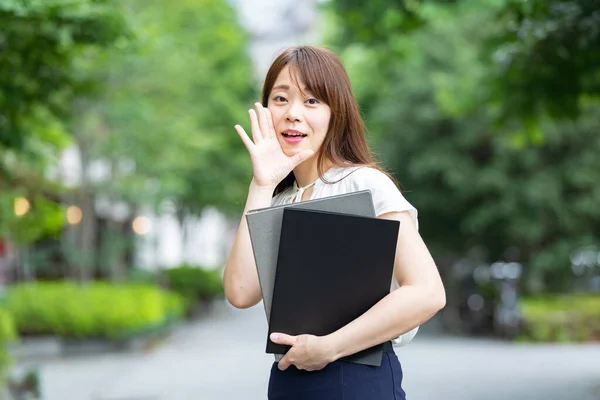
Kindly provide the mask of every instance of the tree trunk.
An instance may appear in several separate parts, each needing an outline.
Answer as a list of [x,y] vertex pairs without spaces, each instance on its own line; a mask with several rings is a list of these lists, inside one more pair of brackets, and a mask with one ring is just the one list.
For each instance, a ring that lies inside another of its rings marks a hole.
[[105,232],[104,251],[104,257],[109,265],[110,277],[111,281],[116,282],[123,282],[126,278],[126,268],[124,260],[125,254],[127,250],[127,246],[126,242],[128,239],[121,230],[120,223],[113,221],[109,221]]
[[88,173],[90,158],[88,149],[84,140],[77,140],[81,163],[80,176],[80,187],[78,193],[79,202],[82,212],[82,219],[79,225],[78,245],[80,255],[77,275],[82,282],[87,282],[93,278],[94,266],[94,262],[96,258],[97,223],[95,210],[94,197],[92,190],[91,182],[89,182]]
[[86,187],[81,194],[80,201],[83,217],[80,225],[79,246],[81,253],[79,269],[79,276],[82,282],[86,282],[92,279],[95,267],[94,262],[96,258],[96,237],[97,223],[96,219],[93,194],[88,192]]
[[[126,271],[125,258],[127,250],[129,246],[128,241],[129,237],[122,230],[121,223],[112,218],[107,223],[104,242],[105,248],[105,257],[109,267],[110,280],[114,282],[122,282],[126,280]],[[110,163],[110,178],[116,181],[118,179],[116,165],[116,160],[112,159]],[[118,199],[111,193],[109,201],[115,205]]]

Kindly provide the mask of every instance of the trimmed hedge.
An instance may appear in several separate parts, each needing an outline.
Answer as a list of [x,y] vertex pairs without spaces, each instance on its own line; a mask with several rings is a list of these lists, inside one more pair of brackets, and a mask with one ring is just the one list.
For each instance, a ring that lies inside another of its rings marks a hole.
[[519,340],[528,341],[551,342],[577,342],[600,341],[600,294],[576,294],[536,297],[521,300],[521,310],[523,317],[523,328]]
[[39,282],[16,285],[8,289],[4,306],[14,319],[17,331],[22,335],[54,335],[66,338],[91,338],[124,339],[131,335],[162,328],[181,318],[185,312],[184,302],[180,295],[160,289],[155,286],[143,284],[114,284],[98,281],[85,284],[62,282]]
[[178,293],[184,297],[189,301],[193,302],[210,300],[223,294],[223,289],[221,276],[219,270],[209,270],[199,267],[184,265],[179,267],[167,269],[164,272],[166,276],[166,282],[170,289]]
[[11,362],[11,358],[7,352],[7,346],[12,342],[16,340],[17,336],[14,321],[11,315],[7,310],[0,308],[0,382],[2,382],[2,387],[6,376],[7,372]]

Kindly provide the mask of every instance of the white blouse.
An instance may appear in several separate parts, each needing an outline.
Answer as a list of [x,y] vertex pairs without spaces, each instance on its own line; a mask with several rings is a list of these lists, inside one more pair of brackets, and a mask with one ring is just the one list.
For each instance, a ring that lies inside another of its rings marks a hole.
[[[272,205],[282,205],[300,201],[304,192],[309,188],[314,185],[311,195],[309,200],[354,192],[364,190],[371,190],[376,216],[380,216],[390,212],[402,212],[407,211],[414,221],[418,230],[418,210],[406,200],[394,183],[386,174],[374,168],[368,167],[340,167],[334,166],[324,173],[323,177],[300,189],[294,181],[293,186],[278,194],[272,199]],[[410,343],[418,331],[418,327],[393,340],[395,346],[402,346]],[[391,290],[395,290],[399,286],[396,280],[392,278]]]

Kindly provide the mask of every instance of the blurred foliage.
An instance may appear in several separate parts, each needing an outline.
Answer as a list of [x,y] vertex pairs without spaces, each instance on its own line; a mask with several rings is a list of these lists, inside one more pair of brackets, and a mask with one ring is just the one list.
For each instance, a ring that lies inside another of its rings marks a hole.
[[[33,197],[27,195],[27,192],[21,192],[13,190],[7,190],[0,194],[0,233],[0,237],[9,237],[14,242],[18,244],[30,243],[42,237],[53,236],[57,236],[60,232],[65,223],[65,218],[64,207],[39,194],[33,194]],[[29,210],[24,216],[16,216],[14,212],[14,200],[17,198],[26,198],[31,205]]]
[[600,0],[528,0],[502,0],[501,7],[496,15],[502,25],[500,31],[489,40],[488,48],[498,68],[493,73],[493,98],[504,107],[504,116],[509,117],[516,114],[526,121],[547,114],[553,117],[577,117],[590,98],[598,98],[600,94],[600,17]]
[[[14,230],[22,241],[31,241],[43,235],[55,233],[60,224],[57,217],[58,209],[57,203],[64,188],[47,180],[47,169],[56,164],[59,151],[69,143],[70,137],[66,124],[71,115],[73,100],[79,96],[97,92],[99,83],[82,73],[77,61],[98,48],[110,46],[127,36],[126,24],[110,0],[84,0],[75,2],[60,0],[0,0],[0,124],[0,236]],[[12,205],[16,192],[25,195],[36,206],[27,217],[17,222],[11,217]],[[30,224],[34,217],[37,224]]]
[[128,271],[128,278],[130,282],[149,284],[158,284],[179,295],[184,299],[186,307],[187,317],[194,317],[198,312],[203,310],[211,305],[211,301],[224,295],[224,290],[222,284],[222,277],[220,269],[207,269],[201,266],[184,264],[176,267],[161,267],[156,270],[150,270],[142,268],[133,268]]
[[591,294],[580,293],[568,295],[539,297],[522,299],[520,305],[523,318],[523,331],[519,339],[523,341],[560,342],[600,341],[600,294]]
[[248,180],[249,161],[244,147],[232,126],[247,119],[247,111],[256,95],[252,79],[252,66],[247,51],[247,35],[239,27],[233,9],[223,0],[187,0],[174,3],[163,0],[126,2],[122,9],[131,25],[136,39],[121,47],[114,47],[87,63],[88,70],[106,85],[103,97],[79,103],[81,113],[74,126],[81,150],[88,154],[89,159],[108,162],[110,166],[109,178],[95,185],[94,191],[134,204],[148,205],[157,209],[163,201],[170,200],[180,214],[199,213],[206,205],[215,205],[224,210],[238,209],[243,199]]
[[115,285],[104,282],[98,282],[82,285],[69,282],[35,282],[13,286],[8,289],[4,306],[13,317],[18,331],[21,335],[54,335],[67,338],[104,338],[116,340],[123,339],[129,336],[165,327],[183,316],[185,311],[183,299],[175,293],[162,290],[152,285],[130,284]]
[[[478,42],[480,55],[490,61],[486,72],[489,92],[487,100],[501,109],[495,120],[506,124],[518,118],[525,133],[536,134],[539,118],[550,116],[558,119],[577,117],[589,98],[597,98],[600,93],[600,75],[597,70],[600,63],[600,13],[600,0],[532,0],[528,1],[516,0],[423,0],[376,0],[365,3],[355,0],[330,0],[330,5],[340,28],[336,33],[338,43],[349,44],[355,43],[364,44],[375,50],[376,62],[380,65],[387,64],[389,59],[408,54],[402,37],[420,30],[429,30],[441,18],[455,12],[464,13],[484,7],[490,12],[489,23],[473,37]],[[461,48],[452,48],[459,53]]]
[[[418,0],[405,0],[401,1],[387,0],[373,0],[366,2],[355,0],[334,0],[329,3],[338,23],[336,27],[339,41],[343,43],[368,43],[372,46],[377,47],[382,46],[377,50],[395,51],[400,49],[389,46],[390,39],[389,32],[403,32],[408,33],[425,25],[425,20],[420,16],[422,8],[427,6],[427,2],[422,2]],[[383,59],[385,54],[379,53]],[[429,1],[429,3],[436,3],[436,1]]]
[[[0,205],[0,235],[23,236],[23,242],[52,237],[61,227],[59,203],[78,204],[86,216],[92,214],[96,203],[127,205],[134,215],[140,209],[162,212],[164,203],[173,204],[180,220],[190,213],[199,214],[206,205],[214,205],[227,212],[239,212],[250,177],[249,157],[233,126],[248,119],[246,111],[257,96],[253,80],[252,65],[247,52],[247,34],[239,27],[235,12],[225,0],[187,0],[174,3],[163,0],[118,2],[110,0],[68,1],[0,0]],[[62,149],[73,145],[83,166],[73,187],[64,187],[55,173]],[[84,217],[78,236],[83,238],[80,247],[87,252],[93,245],[96,224]],[[32,210],[23,219],[14,219],[11,204],[17,194],[32,200]]]
[[7,377],[8,370],[11,364],[12,360],[6,348],[17,339],[17,335],[13,318],[9,312],[4,308],[0,308],[0,383],[0,387],[2,387],[4,382]]
[[[514,121],[499,126],[495,123],[512,105],[507,102],[491,102],[497,65],[492,59],[484,57],[489,41],[503,29],[504,22],[497,19],[502,1],[458,2],[439,5],[427,1],[419,10],[419,29],[394,28],[376,37],[368,37],[360,42],[345,42],[339,31],[332,31],[330,41],[338,47],[347,66],[371,134],[369,139],[379,156],[400,181],[405,196],[419,209],[421,232],[443,268],[450,268],[443,260],[456,260],[474,248],[483,250],[482,263],[502,260],[523,262],[526,267],[526,278],[538,282],[537,289],[563,290],[570,287],[574,279],[569,256],[578,249],[598,242],[600,238],[600,186],[600,104],[592,101],[586,102],[577,121],[555,122],[540,113],[535,134],[514,135],[520,129],[517,114]],[[354,19],[329,15],[344,30],[355,31]],[[331,1],[333,11],[352,2]]]
[[65,133],[57,122],[57,118],[64,118],[69,112],[70,100],[76,95],[93,89],[93,82],[80,75],[74,60],[92,46],[107,46],[113,43],[124,33],[125,25],[121,15],[115,12],[110,0],[83,0],[74,2],[62,0],[0,0],[0,70],[0,145],[10,148],[34,148],[44,143],[64,143]]
[[166,276],[165,282],[169,289],[174,291],[193,302],[211,300],[217,296],[223,294],[223,288],[220,270],[208,270],[198,266],[183,265],[178,267],[165,269],[164,273]]

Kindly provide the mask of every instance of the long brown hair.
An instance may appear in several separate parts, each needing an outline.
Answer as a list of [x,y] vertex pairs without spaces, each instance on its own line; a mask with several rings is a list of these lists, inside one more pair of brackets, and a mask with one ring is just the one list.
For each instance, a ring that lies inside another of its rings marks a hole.
[[[326,48],[310,46],[296,46],[287,49],[276,58],[267,73],[262,90],[262,105],[267,108],[270,95],[277,78],[284,67],[289,66],[291,75],[297,82],[299,78],[303,81],[307,88],[315,97],[329,106],[331,110],[331,117],[327,134],[317,156],[317,165],[319,176],[323,179],[324,162],[330,160],[335,166],[368,166],[376,168],[387,174],[375,161],[366,141],[364,133],[365,129],[351,85],[347,72],[338,58],[333,52]],[[292,186],[295,180],[293,171],[276,187],[274,194],[279,193]]]

